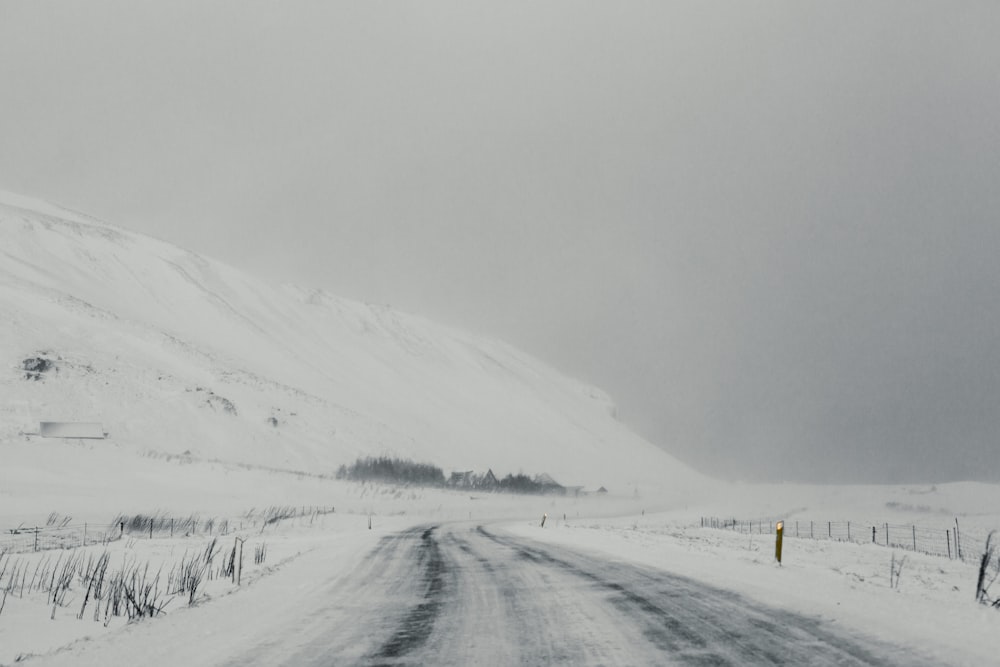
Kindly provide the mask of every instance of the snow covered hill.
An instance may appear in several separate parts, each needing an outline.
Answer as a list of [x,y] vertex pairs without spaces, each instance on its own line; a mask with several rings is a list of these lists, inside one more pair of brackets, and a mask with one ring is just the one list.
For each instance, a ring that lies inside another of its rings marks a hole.
[[[4,371],[0,376],[0,447],[7,447],[8,471],[38,464],[16,453],[79,446],[81,441],[58,442],[36,436],[40,420],[101,422],[109,438],[89,447],[116,455],[116,466],[126,467],[141,454],[185,455],[194,459],[328,474],[358,456],[387,454],[432,462],[446,470],[547,473],[564,485],[603,486],[621,494],[695,486],[702,478],[616,421],[614,404],[602,391],[570,379],[501,341],[465,333],[383,307],[349,301],[321,291],[268,284],[227,265],[77,213],[15,195],[0,193],[0,340]],[[47,456],[46,470],[55,475],[73,456]]]

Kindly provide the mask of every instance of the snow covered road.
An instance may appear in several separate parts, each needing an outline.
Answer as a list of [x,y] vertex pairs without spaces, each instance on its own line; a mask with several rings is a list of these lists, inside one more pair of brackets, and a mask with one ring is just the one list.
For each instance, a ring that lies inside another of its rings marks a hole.
[[[541,542],[510,524],[447,521],[415,525],[401,516],[372,532],[359,525],[301,543],[308,548],[274,566],[268,575],[252,578],[240,589],[101,636],[84,639],[47,654],[31,656],[27,662],[41,667],[143,664],[152,667],[228,665],[234,667],[285,665],[312,667],[350,665],[902,665],[941,664],[911,650],[885,643],[814,615],[798,614],[658,568],[572,546]],[[958,656],[951,664],[966,664]]]
[[[298,632],[281,631],[236,656],[231,665],[550,665],[748,665],[812,665],[919,664],[919,660],[900,649],[845,636],[811,618],[778,610],[670,573],[593,556],[510,536],[496,529],[466,523],[419,526],[386,536],[355,570],[342,578],[323,609],[304,609]],[[287,617],[279,625],[290,626]]]

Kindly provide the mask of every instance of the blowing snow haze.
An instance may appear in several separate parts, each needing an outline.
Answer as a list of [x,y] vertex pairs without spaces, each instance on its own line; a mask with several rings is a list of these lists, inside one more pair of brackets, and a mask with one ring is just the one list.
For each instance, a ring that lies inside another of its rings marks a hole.
[[[141,3],[98,1],[85,3],[0,3],[0,187],[98,216],[228,263],[261,280],[316,286],[356,301],[384,304],[505,340],[615,397],[622,421],[682,461],[724,478],[857,482],[1000,481],[1000,299],[1000,129],[1000,3],[883,2],[868,4],[774,2],[478,3]],[[134,292],[128,308],[191,319],[180,303],[159,304]],[[400,314],[352,305],[344,311],[380,330]],[[23,268],[4,231],[3,276]],[[419,437],[424,419],[415,406],[399,437]],[[54,281],[85,265],[44,264]],[[269,314],[270,325],[302,331]],[[358,362],[339,352],[337,368]],[[198,282],[197,267],[180,264]]]

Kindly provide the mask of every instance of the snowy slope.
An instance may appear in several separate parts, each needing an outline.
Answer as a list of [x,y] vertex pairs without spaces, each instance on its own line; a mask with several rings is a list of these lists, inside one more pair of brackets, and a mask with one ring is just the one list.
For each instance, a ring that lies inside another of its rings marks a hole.
[[[349,301],[321,291],[268,284],[224,264],[58,207],[0,192],[0,343],[5,371],[0,376],[0,444],[37,440],[38,421],[100,421],[110,436],[107,445],[127,453],[189,453],[193,458],[325,473],[360,455],[390,454],[434,462],[443,468],[550,474],[561,483],[628,493],[663,488],[676,490],[702,481],[696,474],[616,421],[614,405],[602,391],[567,378],[501,341],[475,336],[383,307]],[[51,359],[55,366],[34,380],[23,371],[25,358]]]

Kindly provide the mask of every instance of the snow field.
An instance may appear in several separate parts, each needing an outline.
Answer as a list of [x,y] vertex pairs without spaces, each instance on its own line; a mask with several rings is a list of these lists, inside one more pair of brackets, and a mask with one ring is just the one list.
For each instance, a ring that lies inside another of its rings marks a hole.
[[[786,532],[782,566],[774,562],[774,536],[699,527],[701,514],[731,515],[734,506],[753,516],[879,516],[890,522],[947,522],[953,518],[926,510],[937,505],[955,510],[965,531],[983,530],[1000,522],[1000,516],[982,511],[984,505],[995,506],[996,486],[959,484],[930,487],[804,487],[735,485],[711,502],[678,507],[671,499],[641,496],[511,496],[345,482],[212,464],[182,464],[188,474],[225,481],[229,489],[262,485],[290,505],[296,491],[309,500],[321,498],[336,506],[336,513],[283,521],[260,532],[246,531],[243,586],[236,589],[229,580],[217,578],[204,584],[205,597],[193,608],[175,599],[162,617],[126,625],[120,618],[109,625],[75,618],[84,592],[74,588],[72,602],[57,609],[55,621],[43,596],[9,600],[0,618],[0,664],[9,664],[20,655],[36,654],[35,664],[110,664],[143,646],[169,648],[171,659],[151,664],[176,664],[187,650],[199,665],[223,661],[235,642],[288,641],[294,647],[296,627],[283,627],[277,619],[282,610],[313,604],[311,596],[336,595],[337,577],[355,570],[381,537],[415,524],[466,521],[503,527],[519,536],[551,541],[687,576],[748,597],[911,650],[939,664],[991,664],[1000,653],[1000,614],[973,601],[977,564],[875,545],[799,538]],[[164,565],[205,548],[209,537],[129,539],[111,544],[115,559],[133,557]],[[267,544],[267,560],[261,567],[251,564],[254,545]],[[901,563],[898,586],[889,587],[890,562]],[[201,496],[203,507],[218,499],[206,485]],[[214,631],[189,641],[186,635],[206,627]],[[794,510],[782,510],[792,497],[804,502]],[[927,501],[918,505],[901,501],[915,495]],[[156,466],[180,465],[153,458]],[[229,549],[233,535],[219,539]]]
[[[99,600],[89,598],[84,577],[85,565],[108,553],[107,582],[120,572],[138,572],[157,592],[157,600],[165,612],[148,621],[155,623],[188,607],[190,595],[188,590],[177,591],[182,566],[187,563],[205,564],[204,574],[194,594],[194,605],[209,605],[214,599],[234,593],[238,588],[232,577],[222,574],[232,549],[241,541],[243,554],[240,578],[242,586],[252,585],[260,578],[287,566],[303,553],[317,548],[325,541],[362,530],[360,517],[318,514],[282,520],[259,528],[232,531],[224,535],[202,535],[146,538],[129,534],[106,544],[73,549],[56,549],[25,553],[7,553],[0,560],[0,571],[8,575],[0,578],[0,598],[8,590],[3,610],[0,614],[0,664],[9,664],[25,656],[43,653],[82,638],[91,638],[118,631],[129,623],[128,615],[108,615],[106,598]],[[42,573],[59,579],[57,574],[70,559],[78,564],[65,598],[55,605],[39,580],[34,590],[35,575]],[[263,549],[263,561],[256,564],[254,555]],[[205,554],[212,548],[211,561]],[[18,572],[26,573],[23,581]]]
[[[144,532],[126,533],[123,539],[85,548],[6,554],[0,564],[31,573],[69,558],[96,558],[106,550],[110,556],[109,573],[138,565],[151,583],[159,572],[158,588],[164,601],[171,598],[164,615],[127,624],[127,617],[112,617],[106,627],[103,609],[95,623],[93,601],[88,605],[82,619],[77,618],[87,589],[80,577],[75,577],[63,604],[52,607],[45,592],[26,586],[8,595],[0,619],[0,665],[7,665],[27,656],[46,656],[42,662],[69,654],[103,637],[108,646],[98,652],[104,655],[141,625],[153,636],[142,641],[184,643],[175,619],[198,609],[199,618],[215,627],[231,603],[219,604],[230,597],[242,598],[263,579],[274,579],[265,593],[254,593],[259,610],[289,604],[315,581],[327,581],[345,568],[353,568],[382,535],[418,523],[468,520],[489,522],[519,517],[540,519],[543,514],[577,516],[611,515],[635,510],[635,499],[603,496],[571,498],[478,493],[340,481],[298,472],[281,472],[234,464],[194,461],[182,458],[147,457],[70,442],[14,442],[9,452],[18,467],[4,467],[4,491],[10,495],[0,519],[4,534],[16,526],[43,526],[52,512],[78,526],[88,521],[92,532],[111,529],[109,522],[120,513],[164,517],[215,519],[216,530],[226,520],[228,535],[165,535],[157,529],[151,540]],[[217,536],[219,552],[198,591],[196,607],[188,608],[186,593],[174,596],[166,591],[169,572],[184,560],[200,556]],[[309,515],[251,528],[251,514],[257,517],[267,508],[292,506],[298,511],[313,505],[334,508],[334,513]],[[237,536],[245,540],[241,588],[217,574],[225,556]],[[47,470],[44,462],[53,457],[80,474],[69,477]],[[253,564],[254,549],[266,546],[266,562]],[[265,637],[274,630],[261,626],[251,637]],[[13,536],[0,535],[0,552]],[[0,590],[8,584],[9,577],[0,577]],[[303,557],[316,552],[317,563]],[[232,628],[238,638],[243,630]]]

